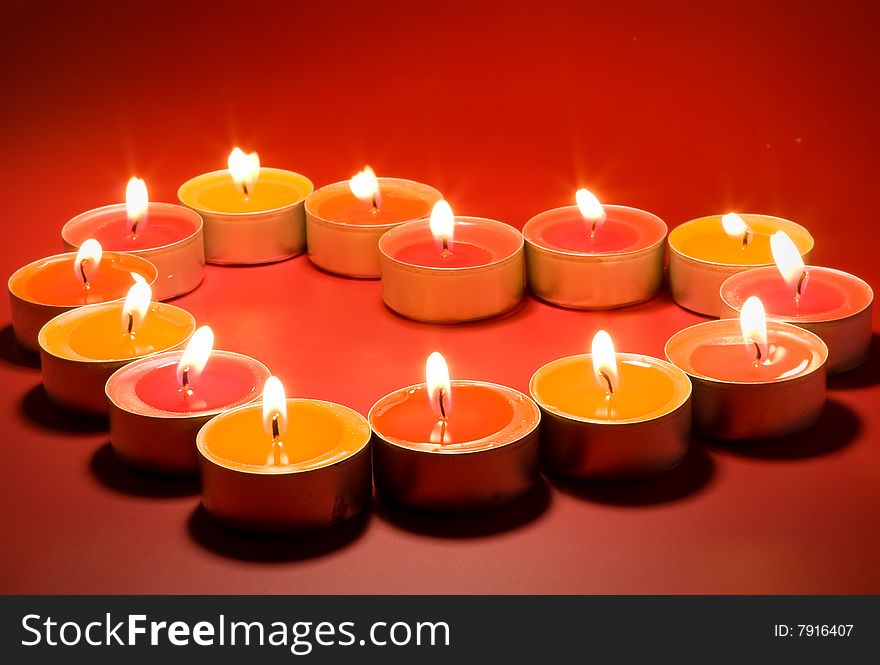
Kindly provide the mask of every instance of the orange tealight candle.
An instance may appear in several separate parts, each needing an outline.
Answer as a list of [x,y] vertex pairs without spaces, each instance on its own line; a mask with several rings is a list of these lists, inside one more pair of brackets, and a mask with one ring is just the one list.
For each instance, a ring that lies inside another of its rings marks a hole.
[[257,152],[246,153],[236,146],[227,159],[228,169],[202,174],[187,181],[178,189],[178,197],[181,203],[200,214],[204,221],[204,245],[207,262],[220,264],[257,264],[283,260],[301,253],[305,246],[305,228],[304,201],[314,188],[307,177],[291,171],[261,166]]
[[721,310],[720,288],[725,279],[736,273],[758,266],[772,265],[773,261],[770,244],[771,235],[782,230],[791,237],[801,255],[808,261],[815,242],[806,229],[792,221],[766,215],[729,213],[695,219],[680,225],[669,233],[669,274],[670,286],[674,300],[683,307],[701,314],[718,316]]
[[369,426],[362,416],[350,408],[329,402],[307,399],[286,399],[281,381],[271,376],[265,383],[262,404],[232,409],[207,422],[197,435],[203,491],[202,502],[208,512],[224,523],[247,530],[268,531],[308,530],[335,525],[361,512],[368,506],[372,493]]
[[593,338],[592,353],[561,358],[540,368],[531,378],[529,390],[545,416],[542,428],[542,460],[547,470],[565,476],[587,479],[640,477],[668,469],[678,464],[688,448],[691,419],[690,399],[691,385],[686,374],[666,361],[642,355],[616,352],[608,332],[600,331]]
[[137,278],[124,301],[89,305],[60,314],[44,325],[38,336],[44,388],[49,399],[63,409],[83,415],[105,416],[109,413],[104,391],[106,381],[114,371],[136,359],[182,346],[195,331],[195,321],[191,314],[178,307],[162,303],[151,302],[151,289],[146,282]]
[[84,305],[111,301],[124,298],[132,284],[132,273],[136,273],[150,285],[157,279],[157,269],[148,261],[140,257],[116,252],[105,252],[96,240],[88,239],[77,253],[60,254],[35,261],[17,270],[8,281],[13,329],[17,340],[24,349],[39,353],[37,338],[40,329],[48,321],[59,314]]
[[426,217],[430,214],[433,205],[443,197],[433,187],[409,180],[383,177],[379,179],[368,165],[349,180],[332,184],[315,190],[308,198],[305,205],[309,259],[317,266],[330,272],[358,278],[379,278],[381,274],[380,254],[378,248],[379,238],[387,231],[405,222]]
[[716,439],[758,439],[782,436],[805,430],[819,419],[825,402],[828,348],[818,336],[794,325],[767,320],[761,299],[751,296],[744,304],[739,318],[709,321],[681,330],[670,338],[666,345],[666,354],[670,361],[689,375],[694,385],[694,426],[701,435]]
[[468,381],[450,381],[445,359],[436,351],[429,357],[426,369],[427,382],[398,390],[380,399],[371,409],[368,418],[373,431],[376,487],[385,498],[412,507],[429,510],[464,510],[488,506],[510,500],[526,491],[536,479],[538,467],[538,427],[541,414],[532,400],[518,391],[491,383]]

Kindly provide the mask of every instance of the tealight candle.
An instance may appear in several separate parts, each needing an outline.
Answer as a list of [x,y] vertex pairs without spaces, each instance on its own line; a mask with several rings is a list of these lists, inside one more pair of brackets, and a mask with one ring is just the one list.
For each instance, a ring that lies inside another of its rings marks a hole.
[[686,374],[668,362],[640,354],[616,353],[608,332],[600,331],[593,338],[592,353],[572,356],[552,361],[535,372],[530,381],[530,392],[544,414],[541,432],[542,461],[545,469],[559,475],[581,479],[619,479],[641,477],[667,470],[677,465],[687,451],[691,426],[691,384]]
[[391,310],[411,319],[439,323],[462,322],[487,318],[509,311],[522,299],[525,287],[525,273],[522,234],[512,226],[498,221],[472,217],[454,217],[449,204],[442,200],[433,207],[430,219],[407,222],[388,231],[380,238],[379,249],[382,256],[382,288],[384,301]]
[[754,295],[760,297],[766,308],[768,318],[795,324],[816,334],[826,343],[829,352],[828,365],[829,374],[839,373],[856,367],[866,361],[871,344],[873,291],[867,283],[857,277],[841,271],[822,267],[806,266],[791,238],[783,232],[778,232],[770,238],[776,267],[763,267],[745,271],[730,277],[721,285],[722,317],[737,317],[747,297]]
[[215,171],[194,177],[179,187],[178,196],[180,202],[202,215],[205,222],[205,249],[207,262],[219,264],[256,264],[280,261],[301,253],[305,246],[305,226],[304,201],[313,189],[311,180],[295,172],[275,168],[261,167],[257,153],[246,153],[235,147],[228,159],[228,170]]
[[378,400],[369,412],[368,419],[372,428],[376,487],[381,496],[394,502],[418,509],[436,511],[456,511],[487,507],[511,500],[529,489],[538,474],[538,431],[540,412],[532,400],[516,390],[495,384],[474,381],[450,380],[445,360],[438,352],[429,357],[426,369],[427,382],[398,390]]
[[744,303],[739,320],[725,319],[703,322],[680,331],[672,336],[665,345],[668,359],[689,375],[694,387],[694,425],[698,434],[713,439],[759,439],[783,436],[807,429],[817,421],[824,407],[826,392],[826,368],[828,349],[820,338],[807,330],[782,322],[767,321],[763,305],[759,298],[752,296]]
[[669,235],[669,278],[673,299],[683,307],[700,314],[718,316],[721,310],[720,287],[724,280],[736,273],[759,266],[772,265],[773,261],[769,239],[776,231],[785,231],[792,239],[805,260],[809,260],[814,246],[813,238],[805,228],[791,221],[766,215],[729,213],[723,216],[709,216],[689,221],[673,229]]
[[558,208],[544,212],[530,219],[523,227],[529,287],[537,297],[560,306],[581,309],[606,309],[620,307],[648,300],[656,294],[662,283],[664,267],[667,227],[659,217],[639,209],[614,205],[602,205],[594,195],[584,188],[576,193],[577,205]]
[[106,206],[88,211],[74,217],[63,226],[61,236],[67,250],[77,250],[88,238],[96,238],[106,250],[130,253],[148,260],[158,269],[158,276],[154,285],[154,297],[158,300],[165,300],[190,292],[203,281],[205,263],[201,216],[188,209],[174,204],[149,202],[146,186],[142,180],[132,177],[126,191],[126,203]]
[[114,252],[103,252],[101,244],[90,238],[80,248],[79,252],[56,255],[32,262],[16,271],[8,280],[12,325],[16,340],[26,351],[39,353],[37,338],[39,331],[45,323],[59,314],[84,305],[123,299],[132,285],[131,273],[136,273],[151,286],[157,278],[157,270],[149,261],[137,256]]
[[116,370],[136,359],[183,345],[195,331],[195,319],[185,310],[168,304],[151,302],[151,289],[145,282],[136,280],[124,301],[88,305],[60,314],[44,325],[39,334],[43,384],[49,400],[64,410],[87,416],[108,416],[104,387],[108,379]]
[[116,371],[108,380],[105,389],[109,404],[110,442],[117,455],[128,464],[148,470],[173,473],[195,473],[198,469],[198,457],[195,444],[198,431],[210,419],[223,411],[250,403],[258,399],[270,372],[261,362],[242,354],[213,350],[213,331],[204,325],[195,332],[184,351],[165,352],[135,361]]
[[377,178],[369,166],[348,181],[336,183],[315,190],[305,202],[308,254],[311,261],[321,269],[334,273],[357,278],[379,278],[381,274],[380,254],[378,248],[379,239],[387,231],[402,223],[427,217],[430,213],[433,205],[443,197],[433,187],[409,180],[385,177]]
[[227,411],[208,421],[198,433],[197,440],[202,481],[202,502],[207,511],[220,521],[241,529],[257,531],[309,530],[335,525],[365,510],[369,505],[372,493],[369,426],[363,416],[349,408],[328,402],[308,399],[286,399],[281,381],[271,376],[265,383],[262,405],[245,406]]

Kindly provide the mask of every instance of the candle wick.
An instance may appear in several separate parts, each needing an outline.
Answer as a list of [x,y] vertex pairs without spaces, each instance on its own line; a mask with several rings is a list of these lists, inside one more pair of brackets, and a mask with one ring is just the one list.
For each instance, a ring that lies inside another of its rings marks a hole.
[[797,283],[796,290],[796,294],[795,299],[798,303],[802,295],[804,286],[806,281],[808,277],[808,271],[804,270],[801,275]]
[[439,443],[442,445],[446,443],[446,439],[448,423],[445,419],[440,421],[440,439]]
[[751,239],[752,234],[751,230],[747,229],[744,234],[743,236],[742,243],[742,249],[746,249]]
[[272,430],[273,444],[280,444],[280,435],[279,416],[277,413],[272,416]]
[[756,361],[755,359],[756,365],[760,363],[762,359],[762,351],[759,343],[757,342],[753,342],[756,352]]
[[241,187],[243,191],[244,197],[247,198],[249,197],[249,190],[246,182],[242,181],[241,183]]
[[443,388],[440,388],[438,392],[438,400],[439,404],[440,418],[441,422],[446,423],[448,418],[447,417],[446,409],[444,399],[445,392]]
[[90,284],[86,272],[85,267],[88,262],[88,259],[83,259],[80,263],[80,271],[84,285],[84,289],[90,289]]
[[182,372],[182,390],[185,397],[192,395],[192,390],[190,389],[189,376],[190,367],[185,367]]
[[379,208],[377,199],[375,195],[373,195],[371,201],[371,212],[375,214],[378,213]]
[[595,238],[597,226],[597,220],[593,220],[591,225],[590,236],[591,239]]
[[130,239],[137,239],[137,229],[142,219],[139,218],[132,221]]
[[134,325],[134,320],[133,313],[129,312],[128,317],[127,332],[130,337],[134,338],[134,333],[133,329]]
[[613,389],[612,384],[610,378],[607,373],[603,369],[599,373],[605,382],[607,387],[605,396],[606,400],[610,400],[613,396]]
[[443,238],[442,241],[442,251],[444,256],[449,254],[449,242],[448,238]]

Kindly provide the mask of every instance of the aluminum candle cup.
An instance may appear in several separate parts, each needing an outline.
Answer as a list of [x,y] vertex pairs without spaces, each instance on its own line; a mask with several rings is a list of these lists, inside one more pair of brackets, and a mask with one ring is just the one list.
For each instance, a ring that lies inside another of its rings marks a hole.
[[553,304],[578,309],[609,309],[638,303],[652,298],[660,288],[663,278],[667,227],[659,217],[644,211],[624,206],[603,205],[607,218],[598,229],[592,243],[589,229],[577,206],[568,206],[543,212],[529,220],[523,228],[530,290],[538,297]]
[[389,308],[407,318],[434,323],[453,323],[484,319],[507,312],[521,301],[525,288],[525,271],[522,235],[516,228],[498,221],[472,217],[455,217],[455,238],[451,246],[452,261],[446,262],[435,259],[441,252],[431,234],[429,219],[401,224],[380,237],[379,248],[382,258],[382,285],[384,301]]
[[280,261],[300,254],[305,249],[305,222],[304,201],[314,188],[307,177],[291,171],[262,167],[252,195],[247,198],[240,194],[228,170],[222,170],[199,175],[183,184],[177,193],[181,203],[199,213],[205,220],[205,249],[207,261],[214,264],[247,265]]
[[127,238],[127,210],[125,204],[115,204],[87,211],[73,218],[64,225],[61,234],[66,250],[76,250],[89,238],[98,238],[105,250],[124,252],[144,258],[154,265],[158,271],[158,276],[153,286],[153,296],[158,300],[166,300],[193,291],[203,281],[205,260],[202,218],[190,209],[174,204],[149,202],[142,232],[136,240]]
[[137,256],[114,252],[103,252],[100,266],[89,289],[83,288],[82,282],[77,282],[73,269],[76,253],[60,254],[35,261],[17,270],[8,280],[12,325],[16,340],[24,350],[39,354],[38,333],[49,320],[62,313],[84,305],[123,299],[132,283],[130,273],[138,273],[150,285],[154,284],[158,275],[156,267],[147,260]]
[[[182,350],[158,354],[136,361],[116,371],[108,380],[105,389],[109,405],[110,441],[115,453],[127,464],[148,470],[169,473],[196,473],[199,461],[196,446],[197,433],[206,422],[223,411],[250,403],[259,398],[270,372],[263,364],[245,355],[224,351],[212,351],[205,372],[199,377],[199,385],[208,390],[195,389],[192,396],[184,398],[177,388],[175,370],[183,355]],[[167,388],[168,395],[156,394],[163,388]]]
[[828,347],[828,374],[837,374],[854,368],[864,363],[868,358],[872,335],[872,317],[873,291],[867,283],[857,277],[841,271],[828,268],[807,266],[808,281],[801,297],[795,300],[795,290],[788,286],[776,267],[763,267],[742,272],[728,278],[721,286],[722,318],[738,318],[747,296],[758,295],[766,306],[768,319],[794,324],[818,335]]
[[105,393],[105,383],[114,372],[136,359],[156,353],[182,347],[195,331],[195,321],[191,314],[180,308],[162,303],[151,303],[141,328],[133,340],[121,339],[125,334],[121,329],[123,302],[112,302],[86,306],[63,313],[46,323],[40,331],[38,338],[41,354],[42,377],[46,395],[53,404],[74,414],[96,417],[107,417],[108,409]]
[[688,449],[691,426],[691,385],[686,374],[669,363],[652,357],[628,353],[617,353],[616,358],[620,376],[620,387],[609,400],[593,378],[593,354],[576,355],[553,361],[539,369],[530,379],[530,392],[542,411],[541,454],[544,468],[554,474],[581,480],[611,480],[640,478],[670,469],[679,463]]
[[791,221],[766,215],[742,214],[741,218],[750,228],[750,241],[744,246],[742,237],[732,237],[725,232],[720,214],[689,221],[673,229],[669,235],[669,280],[673,298],[680,306],[700,314],[718,317],[721,311],[720,290],[722,282],[732,275],[751,268],[773,264],[769,238],[774,232],[783,231],[791,237],[807,264],[814,246],[813,238],[805,228]]
[[398,504],[426,511],[455,512],[487,508],[512,500],[527,491],[537,478],[539,461],[538,427],[540,422],[540,412],[532,400],[518,391],[491,383],[458,380],[451,382],[453,410],[449,417],[447,429],[442,429],[431,411],[426,383],[401,389],[382,398],[371,408],[368,418],[373,431],[375,481],[379,496]]
[[378,179],[381,195],[381,204],[375,211],[352,194],[348,180],[316,189],[307,199],[305,205],[308,251],[310,260],[323,270],[350,277],[378,279],[381,275],[381,264],[378,243],[384,233],[402,223],[426,217],[435,203],[442,198],[440,192],[428,185],[404,179],[382,177]]
[[767,322],[769,350],[768,362],[754,367],[751,346],[745,343],[739,320],[723,319],[700,323],[675,333],[667,342],[665,352],[670,361],[689,375],[693,385],[693,407],[695,432],[704,437],[721,440],[762,439],[784,436],[805,430],[814,424],[821,416],[826,396],[826,369],[828,350],[823,341],[813,333],[789,324],[771,321]]
[[242,530],[267,532],[308,531],[337,525],[367,509],[372,495],[370,448],[370,429],[363,416],[344,406],[311,399],[286,399],[289,427],[284,435],[287,463],[269,464],[267,458],[272,455],[272,440],[262,431],[262,405],[245,406],[225,412],[208,421],[198,433],[197,443],[202,481],[202,501],[206,510],[219,521]]

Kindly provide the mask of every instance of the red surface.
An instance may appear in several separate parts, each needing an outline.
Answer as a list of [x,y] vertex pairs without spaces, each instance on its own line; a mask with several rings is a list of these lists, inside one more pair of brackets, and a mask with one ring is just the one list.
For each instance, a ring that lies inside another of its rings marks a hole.
[[[672,225],[706,214],[737,210],[777,214],[804,223],[816,236],[816,262],[846,269],[880,286],[876,216],[880,145],[876,33],[880,7],[855,2],[599,3],[179,3],[27,3],[19,0],[0,4],[0,72],[2,76],[0,191],[3,204],[2,273],[59,249],[62,222],[86,208],[116,201],[133,172],[147,179],[154,199],[172,201],[183,180],[221,165],[234,144],[259,150],[263,164],[296,169],[320,185],[346,177],[369,163],[379,171],[437,185],[458,212],[522,223],[537,212],[569,203],[577,186],[589,186],[600,199],[654,211]],[[2,338],[2,533],[0,589],[5,592],[731,592],[880,592],[877,516],[880,509],[880,336],[867,366],[833,383],[825,416],[810,434],[756,448],[696,446],[681,468],[651,482],[623,487],[542,482],[528,499],[490,516],[447,518],[416,516],[377,504],[370,516],[340,531],[309,539],[248,539],[217,528],[199,509],[195,485],[130,474],[115,461],[103,430],[66,419],[46,406],[37,369],[21,366],[7,327]],[[377,397],[420,379],[426,353],[440,348],[458,375],[526,388],[532,371],[553,358],[584,351],[597,327],[611,330],[619,350],[661,354],[667,336],[698,319],[661,296],[646,304],[610,313],[567,312],[529,299],[515,313],[495,322],[444,328],[402,320],[382,307],[379,282],[345,280],[320,272],[303,257],[272,266],[240,269],[210,266],[203,287],[178,301],[217,332],[217,346],[259,357],[284,380],[290,394],[336,400],[365,413]]]

